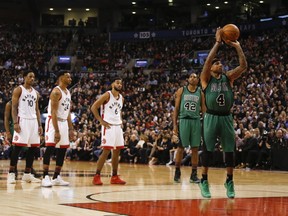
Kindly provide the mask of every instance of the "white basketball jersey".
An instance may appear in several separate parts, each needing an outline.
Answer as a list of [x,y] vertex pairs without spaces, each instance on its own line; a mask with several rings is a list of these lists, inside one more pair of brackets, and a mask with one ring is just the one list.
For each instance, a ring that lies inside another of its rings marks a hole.
[[37,93],[35,89],[31,87],[32,90],[30,91],[27,90],[24,86],[20,85],[21,90],[22,90],[21,94],[19,98],[18,105],[18,117],[26,119],[36,119],[37,117],[36,113],[36,109]]
[[[60,97],[57,113],[57,117],[63,119],[67,119],[68,116],[70,111],[71,99],[70,91],[67,88],[67,95],[64,91],[63,92],[59,86],[54,87],[57,88],[60,90],[61,94],[61,99]],[[51,100],[49,100],[48,109],[48,115],[51,116]]]
[[121,113],[121,112],[123,105],[122,95],[120,94],[119,93],[119,98],[116,99],[111,92],[112,91],[108,91],[108,92],[110,96],[109,101],[101,106],[101,115],[103,120],[111,124],[118,125],[122,124]]

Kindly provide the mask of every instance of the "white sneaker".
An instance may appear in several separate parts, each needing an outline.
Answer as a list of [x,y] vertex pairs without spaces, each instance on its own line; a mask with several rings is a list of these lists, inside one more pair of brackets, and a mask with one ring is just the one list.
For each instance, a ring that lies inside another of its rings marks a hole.
[[166,163],[167,166],[171,165],[172,163],[173,165],[173,161],[168,161],[170,162]]
[[52,187],[52,183],[50,177],[48,175],[44,175],[46,176],[42,179],[41,186],[44,187]]
[[8,173],[7,180],[7,184],[16,184],[16,182],[15,173]]
[[34,177],[35,176],[30,173],[26,174],[28,173],[24,173],[22,177],[22,182],[33,183],[40,183],[41,181],[41,180]]
[[53,186],[68,186],[69,184],[69,182],[67,182],[62,179],[60,175],[58,175],[56,179],[52,179],[51,181]]

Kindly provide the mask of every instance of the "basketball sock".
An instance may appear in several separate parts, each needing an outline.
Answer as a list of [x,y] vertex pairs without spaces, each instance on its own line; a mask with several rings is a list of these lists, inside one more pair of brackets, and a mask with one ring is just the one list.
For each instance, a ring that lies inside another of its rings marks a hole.
[[180,172],[180,167],[176,167],[176,172]]
[[100,175],[101,171],[100,170],[96,170],[96,175]]
[[228,182],[233,180],[233,175],[231,175],[227,174],[226,183],[228,183]]
[[48,170],[44,170],[43,173],[43,174],[44,179],[47,174],[48,176]]
[[202,174],[202,176],[201,183],[202,183],[206,180],[207,182],[208,178],[208,175],[206,174]]
[[55,170],[53,177],[53,179],[55,179],[59,176],[57,175],[60,175],[60,172],[56,172]]
[[192,169],[192,174],[197,174],[197,169],[193,168]]
[[112,172],[112,176],[116,176],[117,174],[117,170],[113,170]]

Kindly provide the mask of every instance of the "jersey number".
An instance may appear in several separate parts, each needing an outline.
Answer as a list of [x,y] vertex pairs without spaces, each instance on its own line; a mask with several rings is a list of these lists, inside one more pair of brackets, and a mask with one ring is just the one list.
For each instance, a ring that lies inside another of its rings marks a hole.
[[33,100],[27,100],[28,104],[29,107],[33,107]]
[[196,105],[197,104],[193,103],[186,102],[184,105],[185,109],[189,111],[196,111]]
[[219,106],[225,106],[225,99],[224,94],[219,94],[217,98],[216,97],[216,102],[217,102]]
[[115,113],[117,116],[118,112],[118,109],[115,109]]

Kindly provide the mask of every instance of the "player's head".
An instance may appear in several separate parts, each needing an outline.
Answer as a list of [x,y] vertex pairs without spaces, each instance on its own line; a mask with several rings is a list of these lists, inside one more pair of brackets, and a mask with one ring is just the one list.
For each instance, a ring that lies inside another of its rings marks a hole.
[[114,77],[114,79],[113,77],[111,81],[112,83],[111,82],[112,89],[113,89],[117,91],[120,91],[122,88],[122,78],[118,77]]
[[221,62],[219,58],[214,58],[212,61],[211,71],[215,73],[219,73],[218,74],[223,72],[222,66]]
[[35,73],[31,70],[27,70],[23,72],[23,74],[24,82],[29,85],[32,85],[34,83],[35,77]]
[[191,73],[189,77],[188,78],[188,84],[190,85],[194,85],[192,86],[197,85],[198,85],[199,81],[199,76],[195,73]]
[[70,73],[68,71],[62,70],[64,71],[59,71],[57,74],[57,81],[59,85],[60,82],[65,84],[66,85],[70,85],[72,81]]

